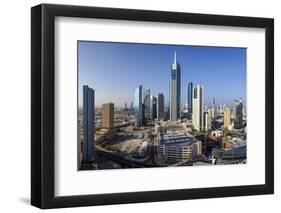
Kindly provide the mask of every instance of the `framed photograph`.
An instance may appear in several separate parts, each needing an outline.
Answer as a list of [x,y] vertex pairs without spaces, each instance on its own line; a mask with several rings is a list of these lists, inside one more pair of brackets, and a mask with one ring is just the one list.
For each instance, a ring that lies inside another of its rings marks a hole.
[[174,200],[269,194],[274,193],[274,19],[268,18],[246,17],[109,8],[42,4],[31,8],[31,78],[32,113],[31,168],[31,204],[40,208],[51,208]]

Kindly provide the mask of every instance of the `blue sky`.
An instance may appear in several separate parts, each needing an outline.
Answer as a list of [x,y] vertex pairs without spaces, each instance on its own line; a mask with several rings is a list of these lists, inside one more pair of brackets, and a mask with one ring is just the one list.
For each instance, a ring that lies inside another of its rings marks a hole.
[[81,106],[82,100],[82,86],[87,85],[95,89],[95,95],[96,107],[106,102],[112,102],[117,106],[124,106],[125,101],[129,105],[134,99],[134,92],[138,85],[142,85],[146,88],[151,90],[152,95],[157,96],[158,93],[164,93],[166,105],[168,103],[169,93],[169,78],[175,50],[177,54],[177,60],[181,67],[181,92],[182,94],[181,101],[183,105],[187,99],[187,88],[188,82],[192,81],[194,85],[201,83],[204,87],[204,105],[210,105],[212,97],[215,97],[218,106],[222,103],[232,107],[234,99],[238,99],[241,97],[245,102],[246,98],[246,48],[233,48],[215,47],[172,45],[117,43],[101,42],[94,42],[78,41],[78,67],[79,89],[79,106]]

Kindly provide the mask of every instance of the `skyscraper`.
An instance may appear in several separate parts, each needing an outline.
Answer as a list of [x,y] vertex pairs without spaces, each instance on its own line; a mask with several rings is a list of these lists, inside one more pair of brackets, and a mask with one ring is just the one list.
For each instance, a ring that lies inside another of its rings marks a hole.
[[142,85],[140,85],[136,88],[135,93],[135,102],[134,106],[136,118],[137,124],[139,126],[143,125],[143,116],[144,112],[143,108],[144,104],[142,102],[142,94],[143,90]]
[[157,102],[157,118],[158,120],[165,119],[164,106],[164,97],[163,93],[159,93],[158,95]]
[[217,108],[214,106],[212,106],[211,111],[211,116],[212,120],[216,120],[217,116]]
[[192,113],[193,109],[192,111],[193,103],[193,82],[189,82],[188,85],[188,119],[192,119]]
[[170,86],[170,120],[175,121],[179,119],[180,117],[180,105],[181,87],[181,75],[180,64],[177,62],[176,57],[176,51],[174,57],[174,62],[171,66]]
[[157,110],[156,104],[157,106],[157,101],[156,97],[155,97],[151,95],[150,98],[150,119],[153,120],[156,118],[157,114],[156,110]]
[[114,126],[114,104],[112,103],[104,103],[106,104],[102,104],[102,126],[103,128],[112,129]]
[[231,110],[228,108],[227,107],[224,111],[224,127],[227,128],[231,125]]
[[87,87],[89,86],[84,85],[83,88],[83,162],[84,164],[88,164],[92,163],[94,156],[94,150],[95,130],[95,91],[91,88]]
[[243,108],[242,99],[240,99],[240,101],[235,100],[235,104],[234,117],[235,118],[234,121],[234,128],[237,129],[241,129],[243,126]]
[[212,106],[215,106],[215,98],[213,96],[212,101]]
[[206,109],[208,110],[203,113],[204,117],[203,115],[204,122],[203,127],[204,125],[204,130],[206,131],[210,129],[211,129],[212,125],[211,113],[211,109]]
[[211,113],[211,117],[213,121],[217,119],[217,110],[214,96],[212,99]]
[[197,85],[193,90],[193,120],[192,118],[194,128],[198,131],[202,130],[203,128],[203,123],[204,125],[203,118],[203,86],[201,85]]
[[150,104],[151,106],[150,90],[148,89],[146,90],[144,90],[143,95],[144,112],[144,116],[146,120],[150,119],[151,117],[151,109]]

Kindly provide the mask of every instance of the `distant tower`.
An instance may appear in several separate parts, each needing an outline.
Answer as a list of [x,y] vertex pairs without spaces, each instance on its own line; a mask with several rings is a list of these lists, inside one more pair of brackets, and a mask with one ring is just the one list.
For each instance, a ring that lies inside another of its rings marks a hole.
[[146,90],[143,92],[143,96],[144,112],[144,116],[146,120],[150,119],[151,115],[151,110],[150,105],[151,105],[150,101],[151,103],[150,94],[150,90],[148,90],[150,89]]
[[212,106],[215,106],[215,98],[213,96],[212,101]]
[[211,113],[211,117],[214,122],[217,118],[217,110],[214,96],[212,99]]
[[157,109],[156,107],[157,101],[156,97],[155,97],[151,95],[150,98],[150,119],[153,120],[156,118],[157,114],[156,109]]
[[124,108],[126,111],[127,109],[127,103],[125,101]]
[[102,104],[102,126],[103,128],[112,129],[114,126],[114,104],[112,103],[104,103],[106,104]]
[[234,116],[235,117],[234,122],[234,128],[237,129],[241,129],[243,126],[243,106],[242,99],[239,100],[241,101],[233,100],[235,101],[235,105]]
[[143,125],[143,120],[144,112],[143,114],[144,110],[143,111],[144,104],[142,102],[142,95],[143,89],[142,85],[140,85],[136,88],[135,93],[135,105],[134,103],[135,108],[133,109],[135,109],[135,113],[137,122],[138,127],[139,126]]
[[204,125],[203,123],[204,129],[205,131],[209,131],[207,130],[211,129],[212,125],[211,113],[211,109],[209,109],[203,113]]
[[216,120],[217,116],[217,110],[215,106],[214,105],[211,109],[211,116],[212,120]]
[[203,118],[203,86],[201,85],[197,85],[193,90],[193,122],[194,128],[198,131],[202,130],[203,128],[203,123],[204,125]]
[[227,107],[224,111],[224,127],[227,128],[231,125],[231,110],[228,108]]
[[188,85],[188,119],[192,119],[193,99],[193,82],[189,82]]
[[174,62],[171,66],[170,86],[170,120],[175,121],[179,119],[180,117],[180,105],[181,87],[181,75],[180,64],[177,62],[176,57],[176,51],[174,57]]
[[158,95],[157,102],[157,118],[158,120],[165,119],[164,108],[164,97],[163,93],[159,93]]
[[95,130],[95,91],[91,88],[87,87],[89,86],[84,85],[83,88],[83,163],[86,164],[90,164],[93,162],[94,154],[94,150]]

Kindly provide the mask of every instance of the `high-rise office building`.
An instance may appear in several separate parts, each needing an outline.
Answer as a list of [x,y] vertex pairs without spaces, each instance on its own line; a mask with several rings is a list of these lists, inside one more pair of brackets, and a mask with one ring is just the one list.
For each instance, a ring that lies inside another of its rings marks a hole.
[[212,125],[211,110],[212,109],[206,109],[208,110],[204,112],[203,115],[204,122],[203,126],[205,131],[207,131],[211,129]]
[[155,119],[157,115],[157,111],[155,110],[157,110],[157,106],[155,105],[157,105],[157,101],[156,97],[152,96],[150,96],[150,119],[153,120]]
[[102,104],[102,126],[103,128],[112,129],[114,126],[114,104],[112,103],[104,103],[106,104]]
[[227,128],[231,125],[231,110],[229,108],[225,108],[224,113],[224,127]]
[[203,128],[203,108],[203,86],[201,85],[197,85],[193,90],[193,120],[192,118],[194,128],[198,131],[202,130]]
[[243,126],[243,108],[242,99],[240,99],[240,101],[235,100],[235,104],[234,117],[235,118],[234,121],[234,128],[237,129],[241,129]]
[[188,99],[188,119],[192,119],[192,113],[193,109],[192,111],[193,103],[193,82],[189,82],[188,85],[188,97],[187,95]]
[[151,117],[151,108],[150,104],[151,106],[150,90],[148,89],[146,90],[144,90],[143,95],[144,112],[144,116],[146,120],[149,120]]
[[173,65],[172,63],[171,67],[170,86],[170,120],[175,121],[179,119],[180,117],[180,109],[181,85],[181,74],[180,65],[177,61],[176,56],[176,52],[175,52]]
[[211,117],[213,121],[217,119],[217,110],[214,96],[212,99],[211,112]]
[[217,108],[214,106],[212,106],[211,111],[211,116],[212,120],[216,120],[217,116]]
[[212,101],[212,106],[215,106],[215,98],[213,96]]
[[163,120],[165,119],[164,106],[164,97],[163,93],[159,93],[158,95],[157,102],[157,119],[159,120]]
[[135,93],[135,99],[134,108],[136,119],[136,124],[139,126],[143,125],[143,121],[144,117],[143,119],[144,109],[143,111],[144,104],[142,102],[142,95],[143,89],[142,85],[140,85],[136,88]]
[[83,163],[86,164],[91,164],[93,160],[94,156],[94,150],[95,130],[95,91],[91,88],[85,85],[83,87]]

